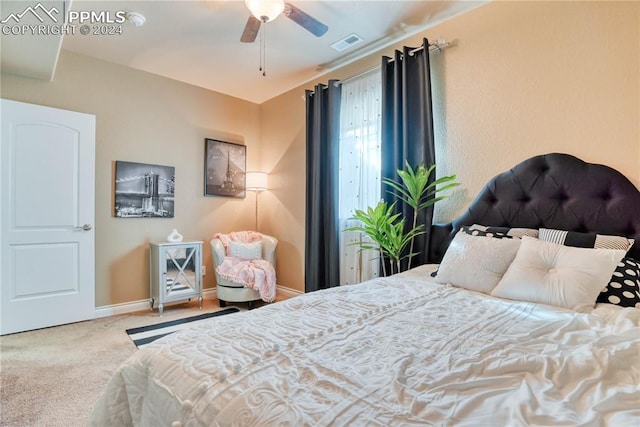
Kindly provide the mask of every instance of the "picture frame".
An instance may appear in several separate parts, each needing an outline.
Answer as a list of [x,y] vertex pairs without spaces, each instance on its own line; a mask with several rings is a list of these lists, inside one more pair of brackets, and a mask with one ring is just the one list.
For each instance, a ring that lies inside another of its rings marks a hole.
[[205,138],[204,193],[205,196],[217,196],[243,198],[246,196],[246,186],[245,182],[246,168],[246,146],[241,144],[227,142],[209,138]]
[[123,161],[115,161],[114,198],[114,216],[122,218],[173,218],[175,209],[175,167],[169,166]]

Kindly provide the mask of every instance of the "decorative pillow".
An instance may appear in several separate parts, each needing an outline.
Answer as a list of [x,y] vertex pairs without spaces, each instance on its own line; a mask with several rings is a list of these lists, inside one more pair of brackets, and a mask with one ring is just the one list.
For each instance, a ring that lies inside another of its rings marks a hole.
[[246,243],[235,241],[229,241],[229,256],[238,258],[246,260],[253,260],[262,258],[262,242],[258,242]]
[[500,238],[508,237],[511,238],[522,238],[523,236],[538,237],[538,229],[520,228],[499,227],[485,226],[477,224],[473,224],[472,226],[464,226],[460,229],[468,234],[482,236],[486,236]]
[[500,280],[510,264],[513,260],[520,245],[520,240],[511,238],[503,239],[469,235],[464,232],[458,232],[449,246],[439,266],[435,281],[439,283],[449,283],[456,286],[480,292],[489,293]]
[[496,297],[547,304],[577,310],[587,306],[593,307],[600,292],[609,280],[618,262],[622,259],[626,252],[623,250],[583,248],[569,247],[524,236],[516,257],[502,278],[491,294]]
[[596,302],[601,303],[609,303],[625,307],[635,307],[640,308],[640,262],[630,258],[623,258],[618,264],[607,286],[599,295]]
[[622,236],[602,235],[594,233],[588,233],[576,232],[553,229],[539,228],[539,239],[567,246],[587,248],[596,248],[617,249],[627,251],[634,244],[634,240]]
[[[474,224],[471,226],[461,226],[459,231],[473,236],[490,237],[500,239],[512,239],[514,238],[519,239],[523,235],[530,235],[534,237],[538,236],[538,230],[533,229],[515,228],[511,229],[506,227],[488,227]],[[431,277],[436,277],[438,273],[438,269],[430,274]],[[513,230],[516,230],[513,235],[508,234]],[[523,231],[516,231],[521,230]]]
[[[526,235],[538,238],[538,229],[517,228],[485,226],[476,224],[469,226],[461,226],[460,231],[473,236],[491,237],[501,239],[520,239]],[[430,274],[431,277],[436,277],[438,273],[438,269]]]
[[481,229],[473,228],[476,226],[462,226],[459,231],[469,235],[483,237],[488,237],[500,239],[512,239],[513,237],[508,235],[504,232],[492,231]]

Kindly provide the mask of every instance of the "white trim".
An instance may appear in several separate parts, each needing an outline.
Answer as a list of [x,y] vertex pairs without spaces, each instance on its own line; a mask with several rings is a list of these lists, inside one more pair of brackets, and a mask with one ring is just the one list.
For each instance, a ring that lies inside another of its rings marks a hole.
[[277,293],[287,297],[290,298],[298,296],[303,294],[304,292],[286,287],[278,285],[277,286]]
[[[94,319],[124,314],[145,310],[149,310],[150,306],[149,299],[141,300],[97,307],[95,309]],[[277,293],[290,298],[298,296],[303,294],[303,292],[283,286],[277,285]],[[216,287],[211,288],[203,289],[203,298],[217,298]]]
[[[94,318],[100,318],[124,314],[150,309],[150,304],[149,299],[141,300],[104,306],[96,307],[95,310]],[[216,288],[203,289],[203,298],[215,298],[216,294]]]

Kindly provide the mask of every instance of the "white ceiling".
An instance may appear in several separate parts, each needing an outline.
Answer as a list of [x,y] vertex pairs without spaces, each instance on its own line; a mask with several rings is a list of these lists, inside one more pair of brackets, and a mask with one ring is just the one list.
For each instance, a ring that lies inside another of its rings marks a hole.
[[[10,16],[22,14],[27,6],[35,6],[38,2],[7,1],[3,0],[0,3],[0,20],[5,21],[0,37],[0,72],[21,75],[32,78],[47,80],[51,80],[54,76],[62,39],[62,35],[42,35],[30,36],[30,34],[4,35],[5,27],[9,28],[10,32],[14,28],[20,29],[24,25],[31,26],[42,24],[35,15],[30,12],[19,18],[19,22],[14,21]],[[56,8],[61,12],[64,8],[64,0],[46,1],[46,9]]]
[[[263,102],[367,54],[487,2],[485,1],[325,1],[290,0],[290,2],[327,25],[330,29],[324,36],[317,38],[283,15],[261,27],[266,30],[266,78],[259,72],[260,34],[254,44],[241,43],[240,38],[249,14],[243,1],[234,0],[218,1],[202,0],[148,1],[108,1],[74,0],[70,9],[80,11],[139,12],[147,18],[145,24],[138,28],[128,22],[124,24],[120,35],[83,35],[78,32],[63,37],[61,48],[174,79],[257,103]],[[352,33],[358,34],[365,40],[340,53],[335,51],[328,46]],[[437,34],[448,39],[455,38],[455,34]]]

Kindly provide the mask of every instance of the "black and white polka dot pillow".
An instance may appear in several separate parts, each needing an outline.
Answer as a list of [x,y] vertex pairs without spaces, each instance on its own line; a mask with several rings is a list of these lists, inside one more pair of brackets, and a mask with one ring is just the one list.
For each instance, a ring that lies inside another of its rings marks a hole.
[[477,226],[461,226],[460,231],[469,235],[483,237],[491,237],[499,239],[512,239],[513,237],[506,234],[506,232],[501,231],[489,230],[486,226],[484,229],[474,228]]
[[496,238],[513,238],[520,239],[524,236],[528,236],[538,238],[539,233],[537,229],[504,227],[489,226],[485,226],[477,224],[474,224],[470,226],[463,226],[459,229],[469,235],[493,237]]
[[635,307],[640,308],[640,262],[631,258],[623,258],[620,262],[615,270],[609,283],[605,289],[601,292],[597,300],[598,303],[609,303],[625,307]]

